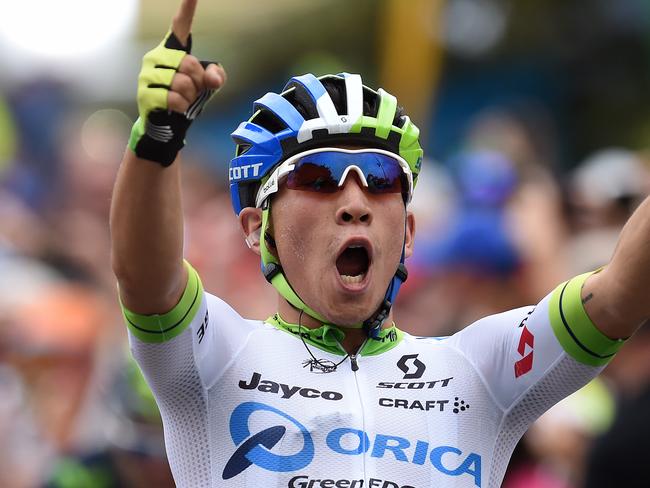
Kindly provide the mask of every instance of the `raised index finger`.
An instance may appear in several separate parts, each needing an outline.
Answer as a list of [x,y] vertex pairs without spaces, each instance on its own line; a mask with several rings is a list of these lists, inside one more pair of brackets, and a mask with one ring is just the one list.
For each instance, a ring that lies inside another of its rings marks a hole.
[[183,0],[178,10],[173,19],[172,26],[172,30],[176,37],[180,40],[183,45],[187,45],[188,38],[191,31],[192,23],[198,0]]

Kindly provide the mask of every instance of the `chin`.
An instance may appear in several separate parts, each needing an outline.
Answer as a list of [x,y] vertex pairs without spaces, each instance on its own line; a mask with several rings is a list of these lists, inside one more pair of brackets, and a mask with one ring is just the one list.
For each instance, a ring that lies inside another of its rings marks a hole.
[[345,317],[340,319],[330,318],[330,321],[334,324],[339,327],[346,328],[358,328],[357,324],[361,323],[368,318],[369,315],[366,315],[362,317],[353,318],[349,318]]
[[384,299],[385,291],[388,285],[379,284],[373,280],[362,292],[351,292],[343,290],[336,281],[332,287],[323,285],[329,285],[328,280],[322,280],[319,287],[314,287],[309,295],[313,304],[312,308],[333,324],[343,327],[351,327],[364,321],[374,315]]
[[[337,302],[336,307],[338,313],[324,313],[323,315],[331,322],[336,325],[343,327],[351,327],[364,321],[376,312],[379,306],[380,301],[374,306],[364,306],[358,302],[346,304],[342,306],[341,302]],[[340,309],[344,307],[344,311]]]

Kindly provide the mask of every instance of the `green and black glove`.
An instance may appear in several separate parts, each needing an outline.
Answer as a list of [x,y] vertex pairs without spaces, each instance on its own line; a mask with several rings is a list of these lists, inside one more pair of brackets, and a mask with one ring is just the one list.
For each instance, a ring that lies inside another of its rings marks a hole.
[[[197,98],[183,114],[168,109],[168,93],[173,79],[183,59],[191,50],[191,35],[184,47],[171,30],[157,47],[145,54],[138,80],[137,100],[139,116],[132,129],[128,145],[138,157],[156,162],[165,167],[171,165],[179,151],[184,146],[186,133],[190,125],[213,95],[215,91],[207,89],[200,92]],[[200,61],[204,68],[213,63]]]

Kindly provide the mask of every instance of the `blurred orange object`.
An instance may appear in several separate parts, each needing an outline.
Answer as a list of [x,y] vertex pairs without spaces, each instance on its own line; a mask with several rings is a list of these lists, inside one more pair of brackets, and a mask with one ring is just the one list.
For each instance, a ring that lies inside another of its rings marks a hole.
[[42,434],[59,449],[64,451],[71,447],[75,435],[77,417],[83,406],[89,384],[93,374],[97,340],[106,320],[101,299],[92,289],[75,284],[64,283],[52,286],[44,293],[9,310],[8,321],[2,324],[0,338],[4,346],[4,355],[8,361],[19,373],[25,383],[27,394],[26,399]]
[[95,293],[81,285],[61,284],[52,286],[43,296],[36,297],[31,301],[17,306],[12,313],[12,330],[7,331],[13,351],[36,354],[55,355],[69,353],[73,354],[87,352],[93,348],[103,321],[102,304]]

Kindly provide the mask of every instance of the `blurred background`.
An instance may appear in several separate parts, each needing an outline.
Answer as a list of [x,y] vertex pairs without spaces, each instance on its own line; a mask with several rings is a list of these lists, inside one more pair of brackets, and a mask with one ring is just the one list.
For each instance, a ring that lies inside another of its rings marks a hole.
[[[396,321],[401,328],[416,335],[448,335],[486,315],[538,301],[559,282],[608,262],[623,223],[650,190],[650,7],[648,0],[357,0],[274,1],[224,0],[199,3],[194,32],[194,55],[224,64],[230,80],[190,132],[184,155],[186,255],[202,275],[205,287],[251,317],[263,319],[275,310],[275,294],[260,275],[258,260],[245,246],[229,203],[226,167],[234,149],[228,134],[251,114],[252,102],[270,90],[279,91],[293,74],[349,71],[362,73],[366,84],[393,92],[421,129],[426,159],[413,206],[418,224],[415,256],[407,264],[411,274],[397,302]],[[177,5],[176,0],[58,0],[0,0],[0,454],[0,487],[173,487],[166,462],[159,417],[152,397],[129,356],[110,265],[108,217],[112,184],[136,113],[136,80],[142,55],[162,39]],[[629,341],[601,378],[552,409],[537,422],[517,447],[504,482],[506,488],[649,486],[645,469],[650,451],[650,332],[647,326]]]

